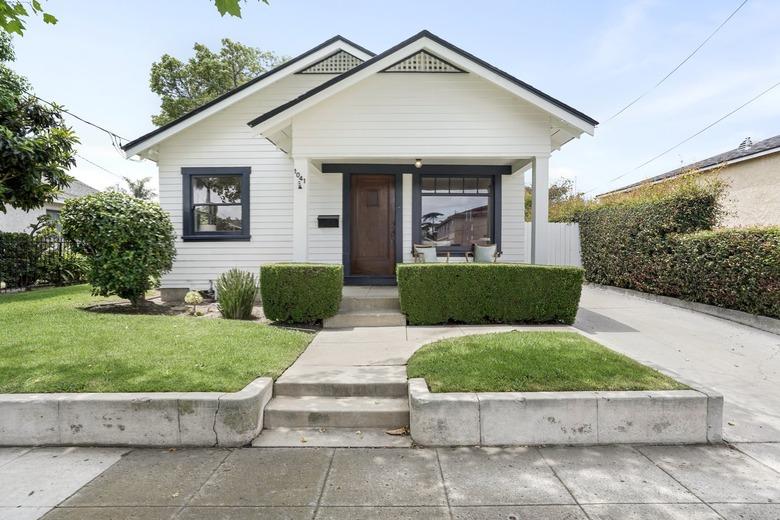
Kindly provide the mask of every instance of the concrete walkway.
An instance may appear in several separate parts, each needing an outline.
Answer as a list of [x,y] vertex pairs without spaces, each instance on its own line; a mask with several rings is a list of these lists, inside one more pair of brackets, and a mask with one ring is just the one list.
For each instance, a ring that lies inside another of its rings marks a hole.
[[[70,459],[57,467],[46,450],[35,450],[0,468],[0,493],[5,509],[0,510],[2,520],[35,518],[45,510],[32,507],[42,503],[46,509],[58,498],[62,503],[43,517],[47,520],[266,519],[405,519],[436,520],[526,519],[551,520],[663,519],[694,520],[777,519],[780,513],[780,459],[765,451],[755,458],[725,446],[675,447],[608,446],[593,448],[495,448],[427,449],[387,448],[373,449],[271,448],[172,450],[133,450],[85,486],[84,474],[78,483],[65,483],[79,465],[106,457],[105,450],[78,449],[78,461]],[[51,477],[57,469],[68,472],[55,485]],[[25,457],[29,457],[27,472],[21,470]],[[761,453],[762,445],[749,446]]]
[[649,361],[722,393],[725,397],[724,414],[724,439],[733,442],[780,442],[780,336],[700,313],[586,286],[583,291],[580,309],[575,326],[606,346],[642,361]]

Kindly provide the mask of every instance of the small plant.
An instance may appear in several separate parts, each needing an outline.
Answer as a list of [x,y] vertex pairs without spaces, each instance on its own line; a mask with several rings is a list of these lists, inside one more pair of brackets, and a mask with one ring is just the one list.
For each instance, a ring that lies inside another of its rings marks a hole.
[[185,295],[184,300],[185,304],[192,306],[191,314],[196,315],[197,313],[197,306],[203,302],[203,298],[199,292],[191,290]]
[[220,275],[217,281],[216,286],[218,301],[218,309],[224,318],[229,319],[250,319],[252,316],[252,311],[258,288],[256,279],[253,274],[234,268]]

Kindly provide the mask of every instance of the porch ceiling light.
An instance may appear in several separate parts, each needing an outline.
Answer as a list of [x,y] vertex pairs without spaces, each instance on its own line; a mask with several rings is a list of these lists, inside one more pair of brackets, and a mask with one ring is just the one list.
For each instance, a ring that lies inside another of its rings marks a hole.
[[416,158],[414,164],[417,169],[421,168],[423,164],[422,159],[418,158]]

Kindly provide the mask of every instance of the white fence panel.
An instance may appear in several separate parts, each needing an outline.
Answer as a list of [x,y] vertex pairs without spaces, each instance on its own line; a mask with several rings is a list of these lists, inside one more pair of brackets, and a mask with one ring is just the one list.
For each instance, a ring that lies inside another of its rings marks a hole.
[[[546,231],[547,235],[548,253],[549,258],[546,263],[552,265],[568,265],[581,267],[579,223],[548,223]],[[525,222],[525,254],[526,262],[530,262],[531,254],[531,222]]]

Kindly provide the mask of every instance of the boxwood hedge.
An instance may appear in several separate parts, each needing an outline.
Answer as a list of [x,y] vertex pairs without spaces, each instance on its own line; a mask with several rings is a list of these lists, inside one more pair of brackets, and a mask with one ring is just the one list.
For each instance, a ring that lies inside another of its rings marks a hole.
[[471,323],[573,323],[578,308],[584,272],[579,268],[558,266],[542,266],[522,264],[403,264],[396,266],[401,308],[411,325],[441,324],[450,322]]
[[312,323],[334,315],[338,312],[341,302],[343,282],[343,270],[342,265],[303,263],[279,263],[263,265],[260,270],[260,289],[264,313],[270,320],[297,323]]

